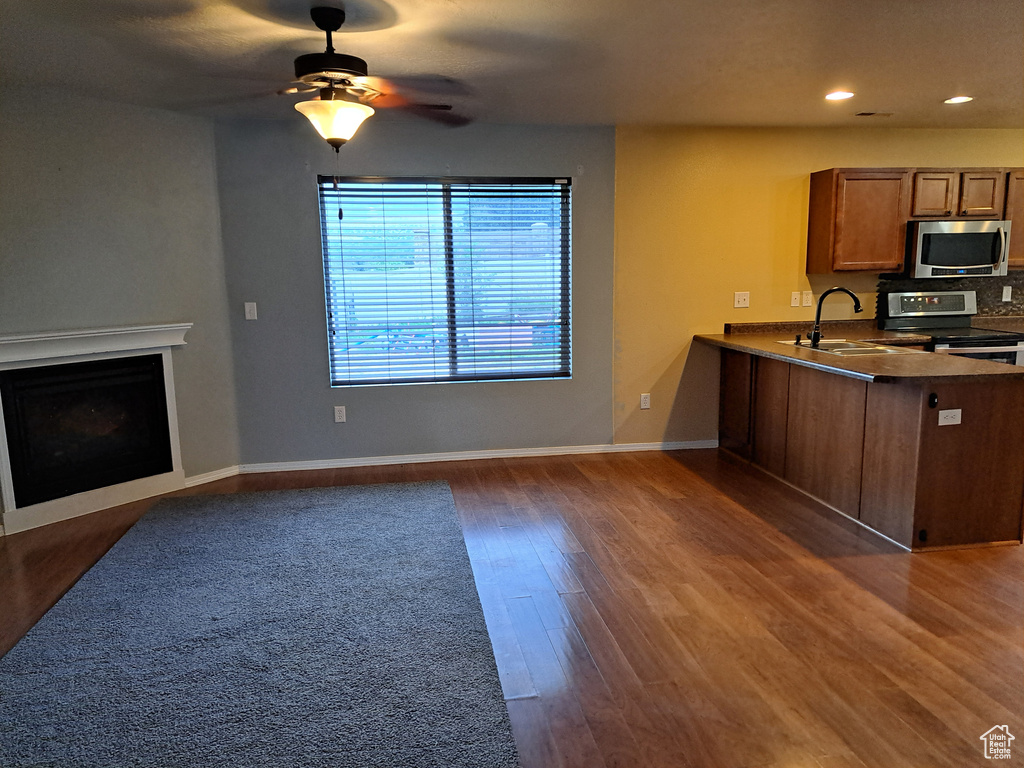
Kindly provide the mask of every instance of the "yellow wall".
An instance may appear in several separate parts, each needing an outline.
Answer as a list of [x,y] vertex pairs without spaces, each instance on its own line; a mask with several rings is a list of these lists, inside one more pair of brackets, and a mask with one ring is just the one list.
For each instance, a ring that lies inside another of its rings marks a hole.
[[[807,277],[804,273],[809,173],[830,167],[985,166],[1024,166],[1024,130],[753,129],[695,129],[620,127],[616,134],[614,436],[616,444],[708,440],[717,436],[717,353],[690,342],[695,333],[720,333],[724,322],[813,319],[813,308],[790,308],[790,292],[813,289],[816,296],[831,284],[841,283],[859,293],[869,315],[874,305],[875,276]],[[852,303],[835,296],[826,306],[825,318],[852,317]],[[751,291],[749,309],[732,308],[734,291]],[[651,410],[639,411],[639,395],[648,392],[653,396]]]

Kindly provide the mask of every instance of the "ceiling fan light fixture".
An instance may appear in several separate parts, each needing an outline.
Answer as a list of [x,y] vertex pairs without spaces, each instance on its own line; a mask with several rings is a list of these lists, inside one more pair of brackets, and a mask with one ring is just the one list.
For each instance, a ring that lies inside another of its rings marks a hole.
[[826,95],[825,98],[826,100],[835,101],[843,100],[847,99],[852,98],[855,94],[851,92],[838,90],[840,91],[834,91]]
[[962,96],[955,96],[945,100],[944,103],[949,104],[959,104],[969,102],[973,100],[973,97],[960,95]]
[[373,115],[376,111],[369,106],[346,98],[344,92],[333,88],[323,88],[320,94],[320,98],[296,103],[294,108],[304,115],[318,132],[336,151],[354,135],[364,120]]

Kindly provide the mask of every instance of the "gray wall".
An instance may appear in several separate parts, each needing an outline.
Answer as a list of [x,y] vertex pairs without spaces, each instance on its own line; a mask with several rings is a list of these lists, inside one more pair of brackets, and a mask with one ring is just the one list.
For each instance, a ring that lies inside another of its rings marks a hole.
[[186,346],[172,352],[185,475],[196,475],[239,463],[229,328],[227,323],[212,126],[205,121],[172,113],[38,91],[0,91],[0,334],[193,321]]
[[[452,130],[426,122],[375,116],[337,156],[298,115],[291,121],[240,121],[217,125],[217,153],[227,285],[234,354],[243,464],[611,443],[614,132],[612,128],[515,127],[478,125]],[[563,380],[331,388],[329,382],[316,174],[573,176],[573,379]],[[243,302],[256,301],[259,320],[244,321]],[[348,423],[333,423],[333,405],[346,405]]]

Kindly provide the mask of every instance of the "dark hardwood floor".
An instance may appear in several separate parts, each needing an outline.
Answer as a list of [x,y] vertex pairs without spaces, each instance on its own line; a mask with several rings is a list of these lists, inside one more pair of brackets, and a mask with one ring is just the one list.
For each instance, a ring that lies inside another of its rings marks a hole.
[[[567,766],[692,766],[700,768],[955,768],[985,764],[980,736],[995,725],[1007,725],[1020,746],[1004,765],[1024,765],[1024,549],[1012,547],[907,554],[725,453],[706,451],[628,453],[427,464],[238,476],[182,492],[203,493],[433,479],[447,479],[454,493],[524,768]],[[0,539],[0,653],[5,652],[151,505],[144,501]]]

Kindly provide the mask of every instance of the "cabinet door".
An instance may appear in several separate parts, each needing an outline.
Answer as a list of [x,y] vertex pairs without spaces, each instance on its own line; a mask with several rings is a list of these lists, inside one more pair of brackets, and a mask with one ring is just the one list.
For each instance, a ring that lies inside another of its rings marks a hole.
[[1011,222],[1008,263],[1010,269],[1024,269],[1024,169],[1018,168],[1010,171],[1008,175],[1005,210],[1005,218]]
[[[936,395],[937,409],[925,408],[921,426],[920,455],[914,524],[914,547],[931,547],[1020,540],[1024,494],[1024,401],[1020,381],[999,380],[981,382],[932,382],[928,389]],[[959,409],[962,422],[954,425],[939,425],[939,409]]]
[[1000,170],[991,170],[987,171],[962,172],[960,184],[960,197],[958,215],[968,217],[991,218],[998,219],[1003,215],[1006,174]]
[[790,369],[787,435],[784,479],[853,518],[858,518],[859,510],[867,382],[793,365]]
[[914,526],[921,426],[924,415],[938,413],[926,406],[928,390],[917,384],[901,382],[872,382],[867,385],[860,519],[865,524],[905,547],[912,548],[914,543]]
[[865,271],[878,272],[899,271],[903,265],[906,230],[906,203],[909,172],[855,171],[841,171],[836,181],[836,200],[832,270],[837,271]]
[[753,462],[779,477],[785,477],[785,470],[790,364],[770,358],[756,358],[755,363],[752,424],[753,440]]
[[745,458],[750,458],[752,443],[752,424],[751,419],[753,379],[753,359],[751,355],[727,349],[721,349],[719,424],[719,445]]
[[911,213],[912,217],[949,217],[954,215],[955,206],[958,199],[959,185],[959,174],[954,171],[942,171],[938,172],[918,172],[914,174],[914,183],[913,202]]

